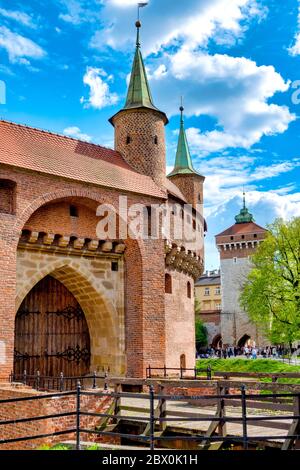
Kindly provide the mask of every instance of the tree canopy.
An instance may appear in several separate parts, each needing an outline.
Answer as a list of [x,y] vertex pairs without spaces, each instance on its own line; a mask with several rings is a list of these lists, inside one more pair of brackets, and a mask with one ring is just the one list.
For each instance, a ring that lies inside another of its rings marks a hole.
[[268,227],[268,234],[265,240],[260,245],[252,258],[253,268],[250,272],[244,285],[240,300],[242,305],[252,320],[263,329],[266,336],[274,343],[291,343],[300,339],[300,218],[295,218],[288,222],[278,219]]
[[[195,324],[195,328],[196,344],[197,348],[207,346],[208,342],[207,333],[207,329],[200,318],[196,317]],[[197,316],[201,313],[200,303],[198,299],[195,299],[195,312],[196,316]]]

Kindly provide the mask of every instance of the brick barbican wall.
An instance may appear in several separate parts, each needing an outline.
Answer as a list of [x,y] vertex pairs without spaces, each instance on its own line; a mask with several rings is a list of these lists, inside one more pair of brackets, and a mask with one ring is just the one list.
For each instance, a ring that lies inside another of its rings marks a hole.
[[[1,404],[0,409],[0,421],[30,417],[72,412],[76,410],[76,396],[63,396],[55,398],[46,398],[42,400],[31,400],[13,403]],[[62,417],[0,426],[0,439],[11,439],[33,435],[49,434],[55,432],[65,431],[76,427],[76,416]],[[50,445],[64,441],[71,440],[75,441],[75,433],[69,433],[64,435],[5,444],[0,444],[0,450],[30,450],[35,449],[45,444]],[[81,396],[81,410],[89,412],[106,413],[112,404],[113,399],[109,397],[85,396]],[[3,386],[0,389],[0,400],[15,398],[32,397],[39,395],[43,395],[45,393],[35,391],[28,387],[22,386]],[[81,428],[94,429],[102,418],[87,416],[89,417],[81,416]],[[81,441],[89,441],[96,442],[106,441],[105,438],[91,434],[81,434]],[[117,444],[118,438],[115,439]]]
[[[127,110],[118,114],[114,119],[115,133],[115,149],[121,153],[126,161],[138,172],[150,176],[160,186],[164,186],[166,166],[166,148],[164,123],[161,114],[152,110],[142,109],[136,109],[132,110]],[[127,137],[130,137],[130,143],[127,144]],[[155,137],[157,137],[157,144],[155,144]]]
[[[166,317],[166,367],[176,368],[180,367],[180,356],[185,354],[186,368],[193,368],[195,365],[195,324],[194,301],[194,279],[184,273],[172,270],[165,270],[171,276],[172,288],[172,293],[165,293]],[[191,285],[191,299],[187,295],[187,284],[189,281]]]
[[[55,229],[55,233],[66,233],[71,228],[64,225],[64,218],[57,217],[54,226],[47,216],[48,207],[37,212],[41,207],[58,200],[86,207],[95,213],[97,206],[101,203],[111,203],[118,209],[118,200],[120,193],[116,190],[94,186],[82,183],[14,168],[1,165],[0,178],[16,181],[16,215],[0,214],[0,344],[0,379],[7,380],[13,365],[14,332],[16,285],[16,256],[20,232],[30,220],[30,228],[39,228],[40,222],[46,232]],[[126,330],[128,334],[126,339],[127,373],[133,376],[143,376],[149,361],[156,365],[163,365],[165,361],[165,312],[164,289],[164,244],[162,240],[147,241],[125,240],[128,248],[125,253],[126,286],[125,290]],[[128,205],[138,202],[147,205],[164,202],[158,199],[139,195],[128,194]],[[72,235],[77,236],[77,232],[91,238],[96,238],[96,232],[90,233],[91,225],[87,210],[86,219],[87,227],[73,227]]]

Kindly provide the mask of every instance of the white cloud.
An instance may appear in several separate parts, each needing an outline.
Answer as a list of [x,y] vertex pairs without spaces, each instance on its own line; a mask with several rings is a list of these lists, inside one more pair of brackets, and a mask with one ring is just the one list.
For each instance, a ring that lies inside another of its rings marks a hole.
[[[223,211],[223,205],[232,199],[239,196],[243,186],[247,187],[252,191],[257,191],[256,184],[269,179],[274,178],[292,171],[300,167],[300,158],[295,158],[288,161],[278,161],[268,165],[262,164],[264,157],[254,155],[236,156],[227,156],[222,156],[198,161],[195,165],[199,172],[206,176],[205,185],[205,196],[206,216],[216,215]],[[279,194],[283,196],[291,192],[295,189],[292,184],[271,192],[274,194]]]
[[37,44],[30,39],[23,36],[19,34],[13,32],[4,26],[0,26],[0,47],[4,48],[7,52],[9,57],[10,62],[15,63],[22,63],[26,65],[29,61],[28,62],[28,58],[39,59],[43,58],[47,53]]
[[242,187],[246,188],[246,204],[258,224],[264,226],[278,217],[286,219],[296,216],[300,216],[300,193],[293,183],[269,191],[261,189],[261,182],[299,168],[300,164],[300,158],[293,158],[288,162],[279,161],[267,166],[262,164],[264,156],[250,155],[243,156],[225,156],[202,160],[200,165],[195,165],[206,177],[204,188],[205,215],[208,225],[208,231],[205,242],[206,267],[210,269],[219,267],[219,255],[215,246],[215,235],[235,223],[234,217],[238,214],[242,206]]
[[[178,103],[180,95],[184,95],[185,106],[187,115],[208,115],[216,120],[216,127],[211,131],[201,132],[196,126],[187,130],[188,136],[192,150],[196,153],[209,153],[232,147],[249,148],[256,143],[265,135],[272,135],[285,132],[289,124],[297,117],[290,113],[287,107],[269,103],[270,98],[278,92],[286,92],[289,88],[291,82],[285,82],[280,74],[276,72],[273,66],[259,66],[252,60],[242,57],[232,57],[220,54],[210,55],[202,51],[194,52],[182,49],[173,55],[168,54],[161,59],[164,63],[163,73],[158,74],[152,73],[151,78],[153,93],[160,107],[170,115],[178,113]],[[160,63],[157,70],[162,70]]]
[[65,22],[70,23],[74,25],[78,25],[82,23],[88,22],[90,23],[100,19],[101,11],[101,0],[60,0],[60,2],[63,7],[63,11],[59,15],[59,19]]
[[[242,36],[247,28],[248,22],[255,18],[260,19],[266,15],[267,10],[260,0],[187,0],[183,1],[165,0],[151,0],[146,8],[142,12],[142,16],[145,20],[143,28],[143,48],[146,53],[155,52],[164,47],[178,43],[184,43],[185,47],[192,49],[199,46],[206,47],[210,39],[216,39],[216,42],[233,42]],[[133,39],[133,23],[132,19],[136,8],[137,1],[123,0],[103,0],[105,7],[101,17],[105,26],[104,30],[98,31],[91,43],[94,47],[101,47],[105,44],[117,49],[121,48],[125,49]],[[127,7],[128,14],[124,15],[124,7]],[[131,15],[129,9],[133,10]]]
[[[280,217],[286,220],[300,216],[300,192],[288,192],[294,188],[281,188],[271,191],[261,191],[254,189],[247,190],[246,199],[246,204],[249,210],[254,216],[255,222],[262,226],[273,222],[276,218]],[[242,206],[242,191],[232,191],[225,196],[223,193],[223,200],[214,212],[206,213],[206,218],[208,225],[208,231],[205,243],[205,260],[207,269],[215,268],[219,266],[219,254],[215,246],[215,235],[219,233],[235,223],[234,217],[238,214]],[[206,191],[204,197],[208,197]]]
[[9,10],[2,8],[0,8],[0,15],[5,18],[10,19],[29,27],[34,28],[36,27],[31,16],[26,13],[19,11]]
[[90,142],[92,138],[89,135],[82,132],[81,132],[80,128],[75,126],[71,126],[64,129],[63,132],[66,135],[74,138],[77,139],[85,141]]
[[106,82],[110,82],[113,80],[113,76],[106,73],[103,69],[99,68],[91,67],[87,67],[87,69],[83,79],[84,84],[89,86],[90,90],[89,97],[87,98],[82,97],[80,101],[84,104],[84,107],[92,107],[97,109],[101,109],[107,106],[113,105],[117,103],[119,98],[117,94],[110,91],[109,84]]
[[288,48],[290,55],[295,56],[300,55],[300,0],[298,0],[299,5],[298,22],[298,29],[294,37],[294,41],[293,45]]

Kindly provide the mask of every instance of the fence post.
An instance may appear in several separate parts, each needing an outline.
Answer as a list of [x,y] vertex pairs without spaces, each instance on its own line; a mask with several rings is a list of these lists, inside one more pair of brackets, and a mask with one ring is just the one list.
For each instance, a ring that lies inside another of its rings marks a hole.
[[154,449],[154,425],[155,421],[154,414],[154,390],[153,385],[150,385],[149,388],[150,408],[150,450],[153,451]]
[[[161,398],[159,402],[159,406],[160,418],[166,418],[167,414],[167,403],[165,398]],[[167,427],[167,422],[165,421],[160,421],[159,423],[160,431],[165,431]],[[164,395],[165,393],[165,389],[164,385],[159,385],[159,393],[160,395]]]
[[242,403],[242,416],[243,436],[243,449],[246,450],[248,449],[248,445],[247,426],[247,416],[246,397],[246,389],[245,385],[242,385],[241,390],[242,399],[241,397]]
[[197,377],[197,369],[195,365],[194,370],[194,378],[196,381]]
[[62,371],[60,374],[60,392],[63,392],[64,388],[64,375]]
[[92,388],[95,389],[96,389],[96,371],[94,371],[93,376],[93,383]]
[[36,375],[36,390],[39,390],[40,386],[40,374],[39,370],[37,370]]
[[107,372],[105,372],[104,377],[104,390],[106,391],[108,390],[108,386],[107,379],[108,375]]
[[81,386],[80,381],[77,382],[76,395],[76,450],[81,450],[80,447],[80,402],[81,390]]
[[207,380],[211,380],[211,368],[209,365],[207,368]]
[[166,364],[164,364],[164,377],[166,378],[167,377],[167,373]]
[[27,383],[27,373],[26,368],[23,373],[23,384],[26,385]]
[[180,368],[180,379],[183,379],[183,369],[181,365]]

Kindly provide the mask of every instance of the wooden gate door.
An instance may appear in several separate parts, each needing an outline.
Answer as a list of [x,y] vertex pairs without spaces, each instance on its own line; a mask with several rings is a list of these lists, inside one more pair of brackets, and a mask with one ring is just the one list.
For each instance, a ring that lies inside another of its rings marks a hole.
[[90,338],[87,323],[83,311],[75,298],[66,288],[63,284],[48,275],[34,287],[24,300],[19,309],[16,316],[15,331],[14,374],[23,374],[25,369],[28,375],[34,375],[39,369],[41,376],[59,376],[61,371],[66,376],[80,376],[88,373],[90,364]]

